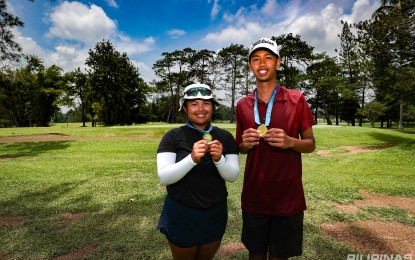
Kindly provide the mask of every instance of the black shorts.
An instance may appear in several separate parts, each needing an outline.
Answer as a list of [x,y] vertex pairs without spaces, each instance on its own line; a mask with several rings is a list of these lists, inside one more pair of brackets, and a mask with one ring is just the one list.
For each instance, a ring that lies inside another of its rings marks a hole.
[[242,212],[243,221],[242,236],[242,242],[250,253],[256,255],[267,255],[268,251],[273,257],[286,258],[302,255],[303,227],[304,211],[292,216],[274,216],[254,214]]

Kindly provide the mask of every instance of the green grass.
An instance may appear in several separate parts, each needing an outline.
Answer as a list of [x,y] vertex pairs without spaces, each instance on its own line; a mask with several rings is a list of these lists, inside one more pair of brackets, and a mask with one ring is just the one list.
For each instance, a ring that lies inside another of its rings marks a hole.
[[[171,128],[179,125],[151,124],[123,127],[82,127],[78,124],[58,124],[48,128],[20,128],[0,129],[0,137],[51,133],[71,136],[97,137],[97,140],[22,143],[0,143],[0,217],[15,216],[22,218],[23,222],[11,224],[0,224],[0,259],[51,259],[88,245],[95,248],[87,258],[96,259],[170,259],[170,253],[164,237],[155,229],[165,194],[165,189],[159,182],[156,172],[156,150],[161,136]],[[320,226],[325,223],[365,220],[397,221],[407,225],[415,226],[414,217],[403,209],[367,207],[362,214],[347,214],[330,207],[327,202],[350,203],[362,197],[357,193],[360,189],[389,195],[415,198],[415,135],[413,129],[402,131],[366,127],[328,126],[316,126],[314,130],[317,142],[317,150],[335,150],[334,156],[322,157],[316,152],[303,155],[303,178],[308,207],[305,217],[304,253],[302,259],[345,259],[348,253],[355,252],[345,245],[323,235]],[[245,155],[241,155],[241,175],[236,182],[228,184],[229,198],[229,221],[223,244],[239,242],[241,229],[240,195],[242,186]],[[342,146],[383,146],[383,149],[352,155],[345,155]],[[98,140],[98,137],[113,137],[117,136],[141,136],[144,140]],[[70,224],[61,214],[69,212],[80,215]],[[235,124],[214,124],[235,133]],[[231,259],[246,259],[246,251],[234,253]]]

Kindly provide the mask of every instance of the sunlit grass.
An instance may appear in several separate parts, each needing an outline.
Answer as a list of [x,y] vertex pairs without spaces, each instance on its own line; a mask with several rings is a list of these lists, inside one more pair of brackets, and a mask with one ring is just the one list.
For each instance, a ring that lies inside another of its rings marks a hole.
[[[94,259],[171,259],[165,238],[155,229],[165,194],[165,189],[159,182],[156,172],[156,151],[160,139],[166,131],[182,124],[149,124],[125,127],[83,127],[79,124],[61,124],[46,128],[22,128],[0,129],[0,137],[51,133],[92,138],[87,140],[74,141],[20,143],[0,143],[0,217],[9,216],[21,217],[22,221],[16,224],[0,225],[0,259],[50,259],[67,253],[86,245],[91,245],[94,249],[88,257]],[[362,197],[357,193],[360,189],[396,196],[415,197],[415,153],[415,135],[410,131],[404,132],[370,127],[324,126],[314,126],[318,149],[310,154],[303,154],[303,178],[308,207],[305,217],[304,259],[344,259],[351,250],[344,245],[324,236],[319,227],[325,223],[373,219],[385,221],[395,221],[414,226],[414,219],[407,211],[395,208],[386,210],[368,207],[363,214],[347,214],[336,211],[328,202],[349,203]],[[228,183],[229,200],[229,221],[223,244],[240,242],[241,223],[240,200],[246,155],[241,155],[241,175],[235,183]],[[346,149],[342,146],[369,146],[382,148],[364,153],[345,155]],[[235,124],[215,124],[235,134]],[[63,217],[63,213],[80,214],[70,223]],[[234,253],[233,259],[246,259],[246,251]],[[105,139],[104,137],[142,137],[129,140]],[[319,156],[318,150],[331,150],[330,156]]]

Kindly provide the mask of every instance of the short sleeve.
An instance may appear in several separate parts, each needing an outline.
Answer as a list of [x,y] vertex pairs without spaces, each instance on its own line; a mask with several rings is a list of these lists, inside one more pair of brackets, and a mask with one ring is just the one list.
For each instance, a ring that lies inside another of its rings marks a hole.
[[174,138],[175,130],[173,129],[171,130],[170,130],[164,135],[159,144],[157,151],[157,153],[170,152],[176,153],[175,141]]

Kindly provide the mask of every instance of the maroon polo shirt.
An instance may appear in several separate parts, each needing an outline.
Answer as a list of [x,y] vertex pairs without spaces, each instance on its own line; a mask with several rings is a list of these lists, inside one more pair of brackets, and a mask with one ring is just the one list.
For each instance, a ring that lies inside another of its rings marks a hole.
[[[283,149],[270,146],[262,138],[259,144],[249,151],[246,162],[242,195],[242,210],[249,213],[253,213],[280,216],[290,216],[300,212],[306,209],[306,205],[302,181],[302,169],[301,154],[290,149]],[[300,133],[306,130],[314,124],[315,120],[302,92],[285,88],[280,86],[273,105],[270,124],[267,128],[281,128],[290,136],[298,139]],[[256,128],[259,126],[255,123],[254,110],[254,91],[250,95],[245,97],[238,101],[236,109],[236,118],[237,122],[236,133],[236,139],[238,146],[242,141],[242,137],[243,131],[249,128]],[[261,123],[265,123],[265,118],[267,107],[266,103],[258,98],[258,109]]]

